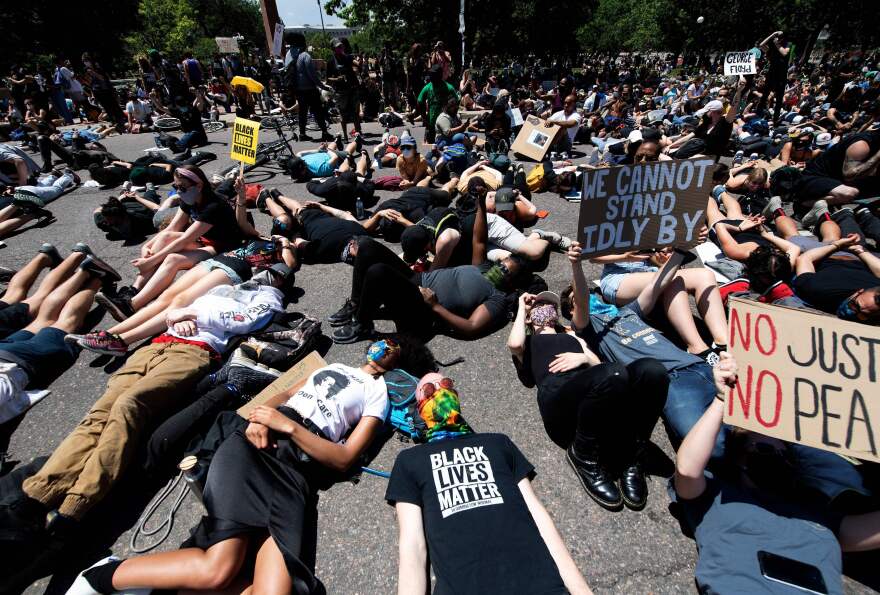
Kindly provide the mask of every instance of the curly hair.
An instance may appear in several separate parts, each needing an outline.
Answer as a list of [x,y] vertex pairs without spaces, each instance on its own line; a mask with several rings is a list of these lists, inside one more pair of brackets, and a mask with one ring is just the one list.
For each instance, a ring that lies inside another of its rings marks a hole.
[[793,275],[790,258],[776,246],[760,246],[751,252],[745,262],[746,275],[750,282],[751,289],[762,294],[779,281],[789,282]]

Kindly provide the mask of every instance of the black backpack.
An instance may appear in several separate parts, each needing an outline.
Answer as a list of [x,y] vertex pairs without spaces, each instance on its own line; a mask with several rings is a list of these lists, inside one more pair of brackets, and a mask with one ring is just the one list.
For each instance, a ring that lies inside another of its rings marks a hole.
[[291,60],[289,64],[282,70],[282,79],[284,88],[289,92],[295,92],[298,88],[298,71],[297,64],[300,53],[297,53]]

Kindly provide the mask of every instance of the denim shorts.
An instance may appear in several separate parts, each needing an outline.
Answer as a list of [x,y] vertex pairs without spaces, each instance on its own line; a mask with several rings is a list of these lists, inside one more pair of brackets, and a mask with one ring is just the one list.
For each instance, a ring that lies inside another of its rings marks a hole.
[[604,265],[600,282],[600,290],[605,301],[611,304],[616,304],[616,296],[623,279],[627,274],[646,272],[653,273],[657,271],[657,267],[640,262],[617,262]]
[[213,258],[198,263],[199,265],[205,268],[210,272],[218,269],[223,271],[229,278],[232,285],[237,285],[243,282],[241,275],[228,265]]
[[31,389],[44,388],[74,364],[80,350],[78,346],[65,342],[66,331],[53,327],[46,327],[35,333],[24,330],[17,331],[0,342],[0,358],[21,365],[31,378]]

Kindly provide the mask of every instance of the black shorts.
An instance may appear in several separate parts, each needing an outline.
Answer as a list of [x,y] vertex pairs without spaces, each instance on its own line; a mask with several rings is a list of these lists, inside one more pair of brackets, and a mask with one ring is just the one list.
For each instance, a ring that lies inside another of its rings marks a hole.
[[10,304],[0,301],[0,339],[5,338],[15,332],[22,329],[32,322],[33,319],[30,314],[28,305],[23,303]]
[[844,184],[842,181],[829,177],[804,173],[798,182],[794,192],[796,199],[795,204],[796,214],[802,215],[810,208],[799,206],[806,201],[814,201],[828,196],[834,188]]

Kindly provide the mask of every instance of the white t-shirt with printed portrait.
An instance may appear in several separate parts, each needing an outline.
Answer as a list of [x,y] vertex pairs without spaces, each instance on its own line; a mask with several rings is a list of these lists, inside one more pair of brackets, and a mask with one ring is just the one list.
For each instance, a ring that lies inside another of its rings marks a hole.
[[304,419],[308,419],[318,427],[330,441],[338,442],[364,417],[375,417],[384,421],[387,414],[388,404],[386,383],[382,377],[375,378],[359,369],[340,364],[334,363],[312,373],[304,384],[284,405],[297,411]]

